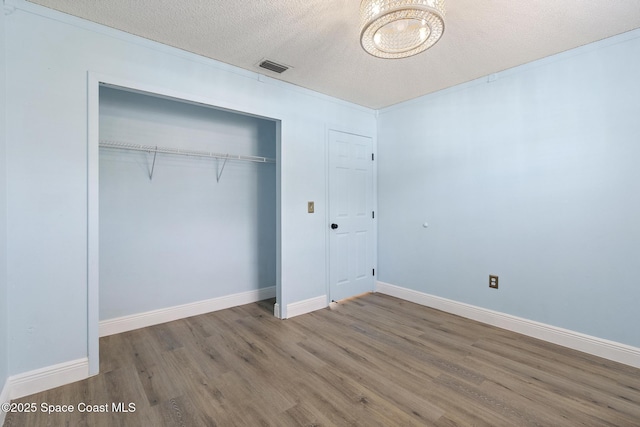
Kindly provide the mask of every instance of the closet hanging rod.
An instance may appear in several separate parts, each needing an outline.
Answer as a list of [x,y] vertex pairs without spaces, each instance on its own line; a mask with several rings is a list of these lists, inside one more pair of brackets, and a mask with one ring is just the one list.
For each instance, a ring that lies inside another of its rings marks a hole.
[[150,146],[106,140],[100,140],[99,145],[100,148],[116,149],[153,153],[157,153],[181,155],[196,157],[204,157],[222,159],[246,161],[261,163],[276,163],[275,159],[257,156],[241,155],[208,152],[204,151],[189,150],[174,148]]

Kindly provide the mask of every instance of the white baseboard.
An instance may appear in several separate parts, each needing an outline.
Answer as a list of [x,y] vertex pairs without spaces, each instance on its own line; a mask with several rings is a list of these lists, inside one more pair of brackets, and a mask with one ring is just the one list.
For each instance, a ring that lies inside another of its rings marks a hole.
[[275,303],[274,306],[274,317],[279,318],[277,319],[282,319],[281,310],[280,312],[280,307],[279,303]]
[[89,377],[89,365],[88,358],[83,358],[66,362],[12,376],[7,379],[6,391],[3,391],[3,395],[6,400],[19,398],[50,389],[85,379]]
[[382,282],[377,282],[375,291],[470,319],[556,344],[638,368],[640,368],[640,349],[620,343],[541,323],[475,306],[435,296]]
[[[2,389],[0,389],[0,405],[4,403],[6,403],[10,401],[9,392],[9,383],[8,378],[3,385]],[[5,415],[6,417],[6,412],[0,410],[0,426],[4,425]]]
[[230,295],[197,302],[180,305],[112,319],[105,320],[99,322],[99,336],[101,337],[120,333],[181,319],[237,306],[251,303],[275,297],[276,290],[274,286]]
[[287,306],[286,314],[287,318],[291,318],[297,316],[315,311],[327,307],[327,296],[325,295],[320,296],[297,302],[289,304]]

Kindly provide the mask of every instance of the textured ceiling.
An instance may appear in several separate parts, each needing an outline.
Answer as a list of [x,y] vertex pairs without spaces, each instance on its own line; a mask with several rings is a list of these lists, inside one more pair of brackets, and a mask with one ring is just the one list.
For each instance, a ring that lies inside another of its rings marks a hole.
[[[374,58],[363,51],[359,43],[359,0],[183,0],[179,2],[172,0],[29,0],[35,3],[153,40],[368,107],[378,109],[621,33],[640,27],[640,0],[448,0],[445,32],[440,42],[422,54],[408,59],[388,60]],[[258,68],[256,63],[265,58],[294,67],[280,75]]]

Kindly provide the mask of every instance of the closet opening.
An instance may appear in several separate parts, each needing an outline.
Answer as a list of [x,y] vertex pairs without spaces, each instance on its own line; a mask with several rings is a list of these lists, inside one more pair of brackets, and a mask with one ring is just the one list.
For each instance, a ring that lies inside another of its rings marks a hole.
[[97,90],[98,103],[97,128],[90,137],[91,153],[97,153],[97,183],[90,201],[89,240],[89,349],[90,375],[98,372],[99,337],[261,300],[276,304],[279,269],[279,155],[280,121],[180,98],[99,83]]

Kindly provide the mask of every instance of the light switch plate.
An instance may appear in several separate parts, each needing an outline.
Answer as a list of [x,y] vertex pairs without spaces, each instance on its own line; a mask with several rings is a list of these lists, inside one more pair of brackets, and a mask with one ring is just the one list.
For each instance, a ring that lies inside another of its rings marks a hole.
[[315,208],[314,203],[313,201],[309,201],[308,204],[308,213],[314,213]]

